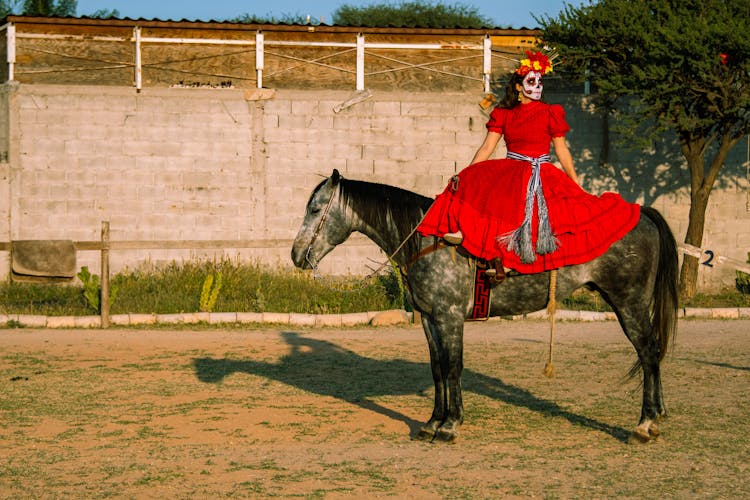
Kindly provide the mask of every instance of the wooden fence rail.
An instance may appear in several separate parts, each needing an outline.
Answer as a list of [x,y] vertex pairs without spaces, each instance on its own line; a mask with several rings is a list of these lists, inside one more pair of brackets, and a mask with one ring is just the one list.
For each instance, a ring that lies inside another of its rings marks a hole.
[[[101,255],[101,295],[100,304],[101,328],[107,328],[110,324],[110,303],[109,299],[110,281],[110,252],[120,250],[145,250],[149,249],[168,250],[211,249],[219,250],[229,248],[267,248],[278,247],[280,243],[291,248],[293,240],[265,239],[243,240],[147,240],[110,241],[110,225],[109,221],[102,221],[100,241],[73,241],[75,251],[99,251]],[[11,242],[0,242],[0,251],[11,251]]]

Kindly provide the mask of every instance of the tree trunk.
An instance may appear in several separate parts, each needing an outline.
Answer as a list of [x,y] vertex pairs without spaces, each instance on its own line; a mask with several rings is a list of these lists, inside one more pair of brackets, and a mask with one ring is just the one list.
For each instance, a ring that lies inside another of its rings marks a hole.
[[[684,242],[695,247],[701,247],[705,224],[705,215],[709,197],[707,192],[703,190],[699,190],[691,193],[691,202],[689,214],[688,226]],[[699,258],[684,254],[680,275],[680,296],[683,301],[694,298],[697,292],[697,280],[698,274]]]
[[[710,193],[728,153],[740,138],[729,133],[725,133],[720,138],[716,153],[707,170],[705,170],[704,155],[712,141],[699,135],[691,140],[683,140],[681,148],[687,162],[691,177],[691,204],[689,214],[688,226],[684,243],[701,248],[705,224],[705,219]],[[679,283],[680,297],[683,302],[690,299],[694,298],[697,292],[697,279],[699,262],[698,258],[684,254]]]

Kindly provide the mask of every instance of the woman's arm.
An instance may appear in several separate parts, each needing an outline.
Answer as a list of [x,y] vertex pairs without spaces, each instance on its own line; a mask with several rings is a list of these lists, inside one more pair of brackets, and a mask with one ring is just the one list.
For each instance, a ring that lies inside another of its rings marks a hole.
[[502,136],[501,134],[492,131],[488,131],[484,141],[476,152],[471,162],[471,164],[483,161],[488,160],[493,153]]
[[579,184],[572,157],[568,147],[564,136],[552,138],[553,146],[557,157],[561,164],[566,174],[577,184]]

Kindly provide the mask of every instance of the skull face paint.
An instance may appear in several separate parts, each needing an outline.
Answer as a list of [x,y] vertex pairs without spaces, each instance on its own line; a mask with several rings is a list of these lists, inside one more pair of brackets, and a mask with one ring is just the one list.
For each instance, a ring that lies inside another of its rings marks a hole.
[[541,73],[537,71],[529,71],[523,80],[523,94],[528,98],[532,100],[540,100],[542,96],[543,86]]

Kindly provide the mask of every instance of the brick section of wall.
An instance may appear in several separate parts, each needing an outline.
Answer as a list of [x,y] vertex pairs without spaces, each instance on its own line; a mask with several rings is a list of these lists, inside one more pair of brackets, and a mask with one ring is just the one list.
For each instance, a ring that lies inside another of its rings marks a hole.
[[[396,185],[430,197],[442,191],[451,176],[466,166],[484,137],[486,117],[479,108],[480,94],[375,93],[370,99],[336,113],[334,107],[352,97],[349,91],[277,91],[273,99],[258,99],[258,95],[232,89],[146,89],[140,94],[128,87],[22,85],[10,93],[11,163],[0,163],[0,232],[3,241],[14,239],[49,239],[98,240],[102,220],[110,220],[112,240],[256,239],[278,241],[272,248],[225,250],[224,255],[290,267],[289,252],[312,188],[335,168],[346,177]],[[564,102],[572,128],[569,141],[586,189],[595,193],[614,188],[632,201],[651,203],[664,213],[680,242],[684,235],[688,201],[681,187],[655,185],[655,178],[628,178],[632,169],[599,166],[604,156],[614,165],[641,165],[645,159],[629,157],[614,147],[603,156],[602,120],[587,113],[578,99],[551,97],[550,102]],[[705,241],[718,254],[744,260],[750,244],[750,212],[744,210],[748,179],[738,179],[733,187],[713,192]],[[362,274],[386,257],[367,239],[357,234],[322,261],[321,272]],[[112,271],[171,260],[215,257],[212,251],[141,251],[112,253]],[[701,269],[701,285],[710,289],[733,283],[732,270],[717,267]],[[97,252],[79,252],[79,264],[99,269]],[[657,164],[642,171],[658,173],[669,167]],[[0,275],[7,276],[7,259],[3,259]]]

